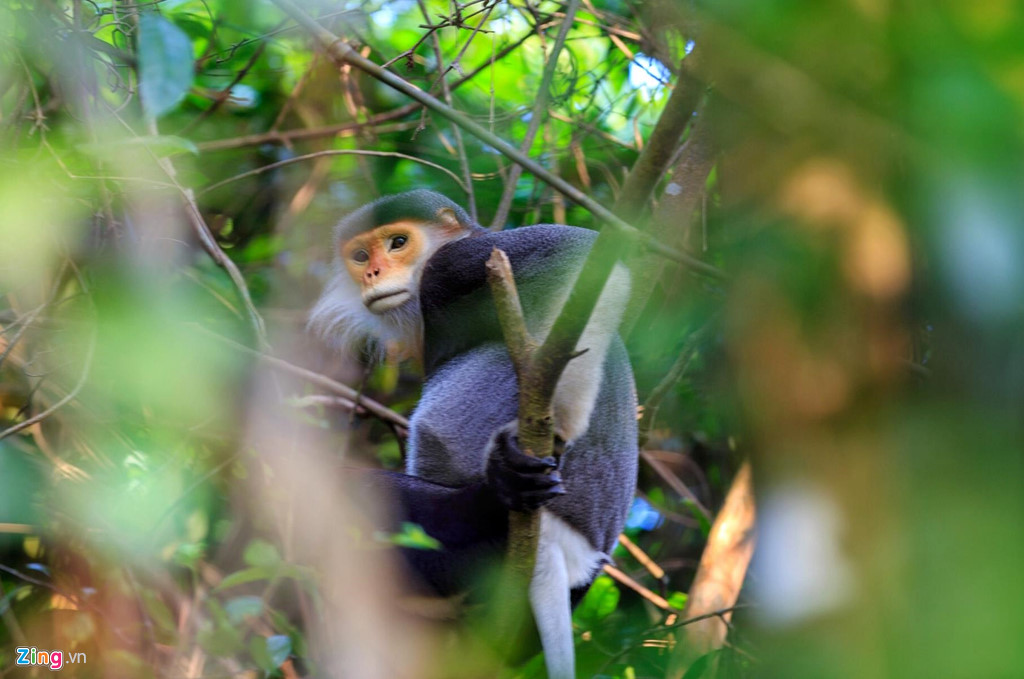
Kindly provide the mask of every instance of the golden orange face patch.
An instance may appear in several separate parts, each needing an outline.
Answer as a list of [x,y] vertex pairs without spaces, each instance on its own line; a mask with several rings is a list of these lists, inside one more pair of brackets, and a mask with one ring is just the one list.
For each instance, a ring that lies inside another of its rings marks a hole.
[[410,221],[401,221],[379,226],[371,231],[360,234],[346,242],[342,245],[340,254],[351,277],[364,287],[372,286],[399,274],[406,273],[418,260],[427,245],[427,237],[424,231],[425,225],[420,222]]

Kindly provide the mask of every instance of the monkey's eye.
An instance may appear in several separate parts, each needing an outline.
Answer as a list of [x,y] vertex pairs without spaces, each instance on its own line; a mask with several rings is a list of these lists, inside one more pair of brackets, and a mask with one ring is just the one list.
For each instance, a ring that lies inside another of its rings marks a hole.
[[408,237],[404,235],[397,235],[392,238],[390,242],[389,249],[392,250],[397,250],[402,248],[408,241]]
[[360,263],[366,263],[369,259],[369,253],[365,250],[361,249],[356,251],[352,254],[352,258],[355,262]]

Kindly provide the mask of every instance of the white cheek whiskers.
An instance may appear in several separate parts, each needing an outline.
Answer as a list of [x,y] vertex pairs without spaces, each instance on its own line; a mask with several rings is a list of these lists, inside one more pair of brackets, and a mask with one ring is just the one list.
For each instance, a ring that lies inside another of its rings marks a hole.
[[363,303],[360,288],[340,263],[336,263],[334,272],[323,293],[311,311],[307,327],[327,344],[343,352],[357,353],[365,343],[372,358],[379,361],[386,357],[389,345],[396,344],[405,350],[418,353],[422,342],[422,320],[419,303],[418,290],[420,270],[415,271],[412,278],[414,283],[408,300],[400,306],[380,314],[374,314]]

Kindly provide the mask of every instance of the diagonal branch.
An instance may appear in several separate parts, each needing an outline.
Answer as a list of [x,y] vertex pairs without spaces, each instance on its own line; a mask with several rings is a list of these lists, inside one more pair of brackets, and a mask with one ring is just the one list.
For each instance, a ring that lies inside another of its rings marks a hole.
[[618,215],[636,215],[640,214],[652,192],[667,169],[680,138],[691,118],[705,88],[703,81],[699,78],[700,62],[700,51],[698,47],[683,60],[679,78],[644,148],[627,177],[620,195],[613,209]]
[[409,422],[407,418],[378,402],[363,395],[357,390],[321,374],[293,364],[289,362],[261,351],[257,351],[196,324],[195,328],[205,335],[220,342],[237,351],[257,359],[276,369],[300,377],[358,405],[382,421],[408,430]]
[[227,272],[247,312],[256,342],[263,350],[269,347],[265,324],[253,301],[245,280],[237,266],[220,247],[201,214],[192,191],[178,184],[173,175],[169,175],[183,197],[189,220],[203,248],[214,261]]
[[[695,122],[691,125],[687,139],[673,163],[672,173],[650,222],[650,234],[681,248],[689,241],[695,218],[706,194],[707,180],[718,158],[720,148],[715,138],[716,100],[713,93],[699,109]],[[623,324],[623,335],[628,337],[661,277],[665,267],[663,261],[651,256],[637,258],[632,267],[632,302],[626,312]]]
[[722,281],[728,277],[723,271],[688,254],[667,246],[660,241],[643,233],[563,179],[549,172],[540,164],[522,153],[509,143],[405,80],[364,57],[318,23],[291,0],[271,0],[279,7],[310,32],[337,64],[349,64],[414,99],[452,122],[500,152],[567,197],[585,208],[606,224],[606,231],[612,231],[629,240],[639,242],[649,249],[689,267],[694,271]]

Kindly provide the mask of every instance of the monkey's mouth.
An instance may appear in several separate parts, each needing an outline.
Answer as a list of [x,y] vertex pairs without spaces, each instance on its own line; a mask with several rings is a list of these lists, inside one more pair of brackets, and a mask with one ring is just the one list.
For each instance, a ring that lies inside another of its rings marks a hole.
[[406,289],[399,289],[395,290],[377,292],[363,300],[365,305],[372,313],[381,314],[401,306],[411,298],[411,294]]

